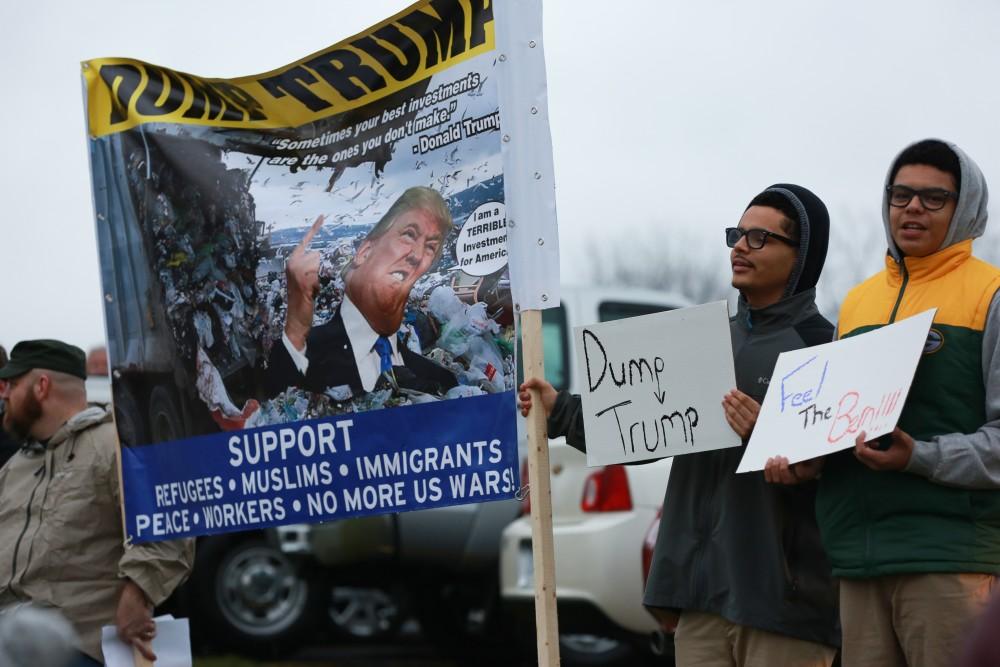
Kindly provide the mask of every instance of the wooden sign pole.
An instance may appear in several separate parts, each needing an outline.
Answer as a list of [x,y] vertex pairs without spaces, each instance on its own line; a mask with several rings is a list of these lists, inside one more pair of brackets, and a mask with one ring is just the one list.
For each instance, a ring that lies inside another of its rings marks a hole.
[[[539,392],[533,390],[531,394],[533,407],[527,418],[529,491],[530,495],[534,576],[535,608],[538,665],[556,667],[560,664],[553,536],[549,455],[545,413],[542,407]],[[541,331],[541,310],[526,310],[521,313],[521,327],[524,373],[526,378],[544,378],[544,361]]]

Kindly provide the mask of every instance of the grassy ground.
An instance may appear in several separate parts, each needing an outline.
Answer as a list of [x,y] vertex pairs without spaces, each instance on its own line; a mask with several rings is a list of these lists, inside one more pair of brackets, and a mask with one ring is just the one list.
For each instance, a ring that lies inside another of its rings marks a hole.
[[[459,667],[455,662],[437,657],[426,651],[420,650],[402,653],[388,649],[382,650],[375,648],[362,648],[355,651],[314,651],[306,650],[293,658],[274,661],[249,659],[231,656],[194,657],[193,667]],[[469,664],[462,660],[460,664]]]
[[208,658],[194,658],[193,663],[194,667],[257,667],[260,663],[240,658],[232,657],[212,657]]
[[243,658],[228,656],[212,656],[214,657],[194,658],[193,663],[193,667],[262,667],[266,665],[266,667],[308,667],[321,667],[317,662],[308,663],[291,661],[269,662],[260,662]]
[[291,660],[274,661],[257,661],[231,656],[215,656],[201,658],[195,657],[193,661],[193,667],[323,667],[326,665],[335,665],[332,661],[328,663],[313,661],[304,662]]

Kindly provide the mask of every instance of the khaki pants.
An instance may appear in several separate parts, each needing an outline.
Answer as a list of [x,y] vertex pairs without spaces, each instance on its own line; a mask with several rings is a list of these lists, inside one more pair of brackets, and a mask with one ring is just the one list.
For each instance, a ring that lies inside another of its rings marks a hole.
[[718,615],[686,610],[681,613],[675,635],[676,667],[830,667],[836,652],[834,648],[821,644],[806,641],[732,623]]
[[888,575],[871,579],[841,579],[840,584],[840,614],[843,632],[842,667],[950,667],[955,664],[962,646],[976,619],[986,606],[994,579],[991,574],[939,574]]

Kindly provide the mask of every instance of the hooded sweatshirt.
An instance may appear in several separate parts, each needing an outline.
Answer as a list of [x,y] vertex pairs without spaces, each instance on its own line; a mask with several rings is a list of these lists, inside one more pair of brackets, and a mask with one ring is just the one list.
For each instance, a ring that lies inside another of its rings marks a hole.
[[835,575],[860,578],[899,573],[930,572],[996,572],[1000,564],[1000,311],[997,304],[1000,270],[972,256],[972,240],[983,233],[987,218],[987,187],[981,171],[967,155],[952,144],[947,144],[959,159],[961,189],[948,231],[940,249],[925,257],[905,257],[891,238],[888,197],[883,200],[883,215],[888,247],[885,269],[854,288],[843,302],[838,325],[841,337],[854,336],[933,308],[938,308],[898,426],[915,439],[913,454],[905,470],[876,472],[860,464],[850,450],[828,457],[820,486],[816,512]]
[[[673,462],[644,599],[646,606],[716,613],[733,623],[836,647],[840,642],[836,594],[821,545],[814,513],[815,482],[790,488],[766,483],[762,472],[735,474],[744,452],[744,446],[679,456]],[[765,308],[752,309],[741,296],[737,314],[730,320],[737,388],[761,403],[779,353],[831,341],[834,327],[816,310],[814,289],[825,260],[829,223],[826,207],[813,193],[797,185],[780,184],[769,187],[790,201],[798,213],[800,248],[783,299]],[[548,423],[550,438],[565,434],[568,445],[586,451],[580,398],[561,391]]]

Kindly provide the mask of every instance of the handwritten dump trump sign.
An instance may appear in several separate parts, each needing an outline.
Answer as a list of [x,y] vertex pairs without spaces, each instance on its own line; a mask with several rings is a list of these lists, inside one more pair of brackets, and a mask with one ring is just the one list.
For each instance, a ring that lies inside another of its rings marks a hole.
[[913,317],[863,334],[822,345],[783,353],[779,356],[755,427],[737,472],[762,470],[768,458],[778,455],[786,457],[792,463],[852,447],[858,434],[863,430],[869,440],[892,431],[900,416],[936,309],[931,309]]
[[722,397],[736,385],[726,303],[721,302],[575,328],[577,374],[586,381],[582,393],[588,464],[593,466],[646,460],[740,445],[740,439],[727,424],[721,405]]

